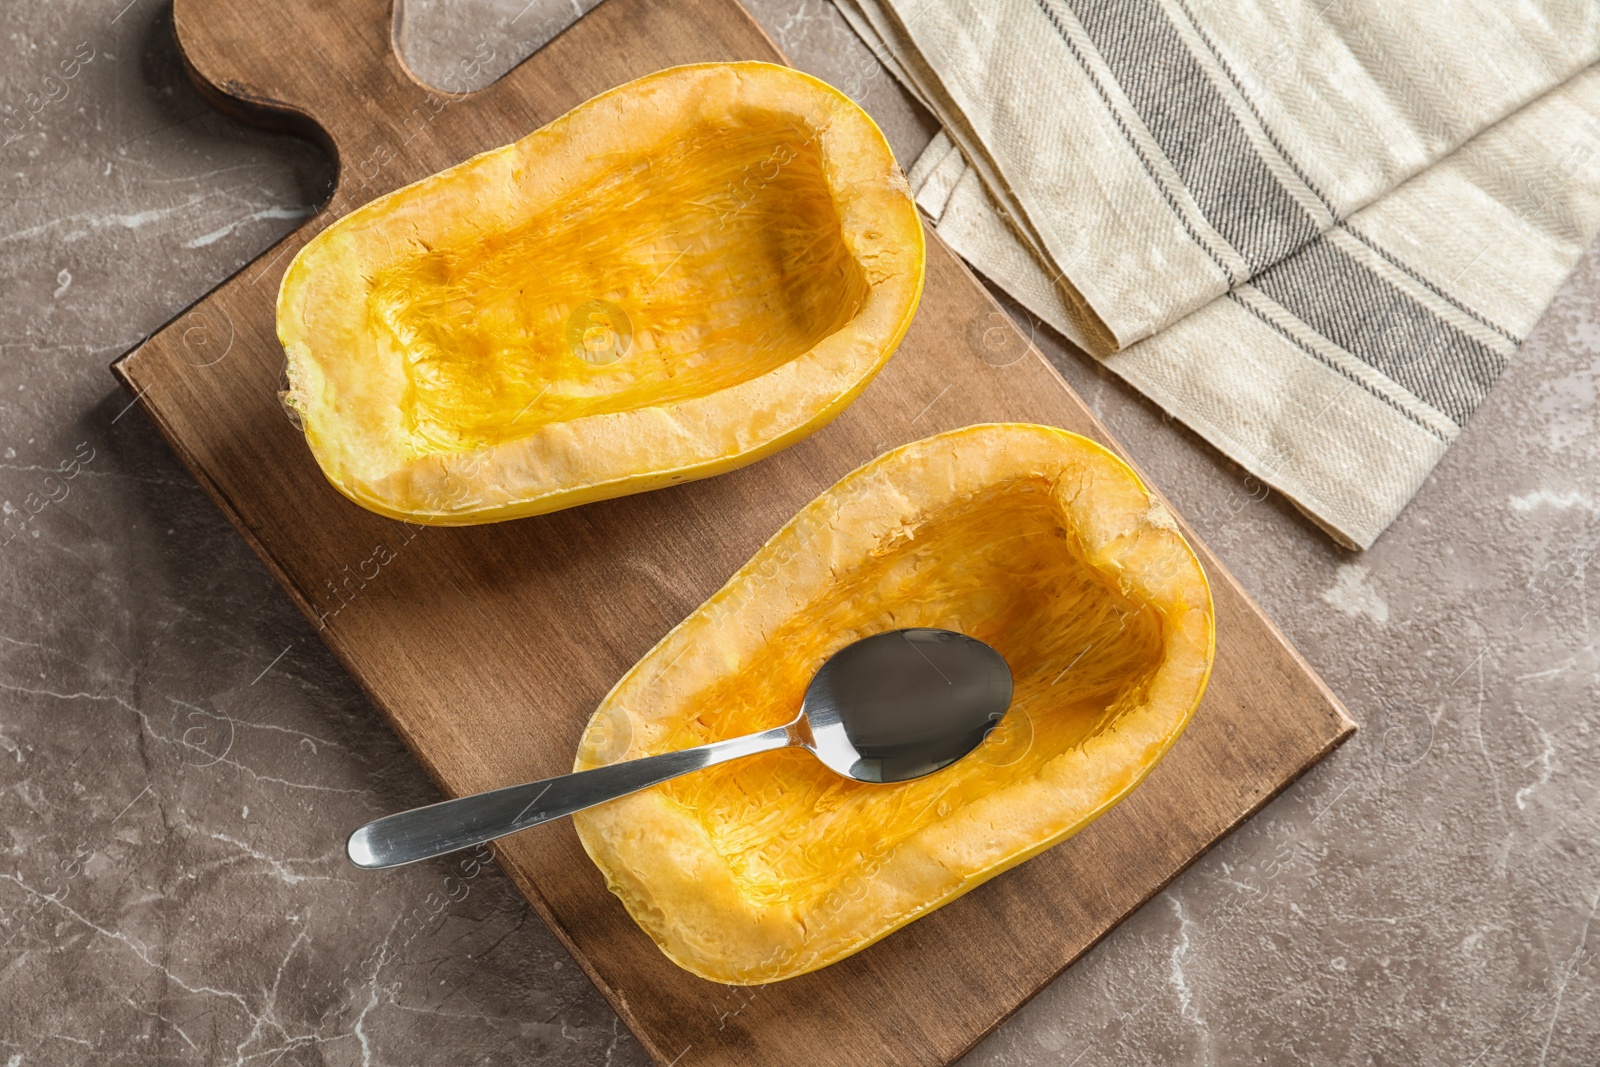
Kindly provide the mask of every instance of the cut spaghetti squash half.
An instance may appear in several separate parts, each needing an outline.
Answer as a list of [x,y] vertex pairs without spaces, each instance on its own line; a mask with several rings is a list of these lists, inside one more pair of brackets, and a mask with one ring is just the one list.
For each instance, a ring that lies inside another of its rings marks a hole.
[[850,474],[801,511],[722,588],[651,650],[609,693],[589,723],[575,766],[579,769],[724,739],[782,724],[795,717],[813,673],[836,650],[866,635],[902,627],[941,627],[982,639],[1004,655],[1016,681],[1013,708],[980,748],[944,771],[896,785],[862,784],[838,777],[802,749],[781,750],[721,765],[578,814],[574,819],[584,846],[636,922],[680,966],[718,983],[755,984],[787,978],[833,963],[1073,834],[1132,790],[1179,737],[1204,691],[1213,658],[1214,626],[1209,586],[1198,561],[1168,514],[1124,463],[1085,437],[1033,424],[971,426],[900,447]]
[[520,517],[712,475],[752,462],[802,438],[833,418],[864,388],[898,345],[920,299],[925,237],[907,185],[878,127],[852,100],[817,79],[782,66],[749,62],[684,66],[655,73],[596,97],[520,140],[377,199],[332,224],[300,250],[281,282],[276,327],[287,356],[287,405],[296,413],[316,460],[332,485],[369,510],[413,522],[463,525]]

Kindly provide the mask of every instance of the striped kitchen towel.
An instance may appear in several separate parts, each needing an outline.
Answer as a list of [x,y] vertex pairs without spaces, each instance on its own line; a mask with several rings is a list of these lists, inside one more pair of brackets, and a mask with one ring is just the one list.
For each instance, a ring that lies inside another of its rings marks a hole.
[[983,274],[1263,481],[1282,491],[1342,543],[1367,548],[1396,516],[1458,435],[1600,225],[1600,0],[1506,0],[1480,5],[1427,0],[835,0],[880,59],[938,116],[943,129],[911,169],[910,183],[941,236]]

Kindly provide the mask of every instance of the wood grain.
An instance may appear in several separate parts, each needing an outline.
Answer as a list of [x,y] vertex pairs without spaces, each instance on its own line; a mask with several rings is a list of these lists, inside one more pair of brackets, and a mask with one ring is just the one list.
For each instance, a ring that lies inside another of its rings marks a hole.
[[[734,0],[609,0],[492,87],[457,97],[420,86],[393,50],[389,1],[176,0],[175,20],[185,61],[208,96],[236,117],[317,137],[338,154],[340,185],[323,211],[115,364],[113,369],[445,793],[457,795],[566,771],[587,714],[622,673],[731,574],[787,517],[842,475],[888,447],[976,421],[1025,420],[1061,426],[1118,446],[951,252],[932,237],[923,305],[899,352],[859,401],[827,429],[775,457],[721,478],[522,521],[462,530],[414,527],[360,511],[328,486],[276,400],[283,358],[273,333],[275,292],[291,254],[329,223],[373,197],[527,133],[596,93],[653,70],[689,61],[782,57]],[[611,897],[565,821],[519,835],[496,849],[500,862],[649,1051],[661,1064],[945,1064],[961,1054],[1208,848],[1354,730],[1333,696],[1202,545],[1217,600],[1218,656],[1209,692],[1188,733],[1141,788],[1082,834],[842,963],[799,979],[755,989],[730,989],[695,979],[666,960]]]

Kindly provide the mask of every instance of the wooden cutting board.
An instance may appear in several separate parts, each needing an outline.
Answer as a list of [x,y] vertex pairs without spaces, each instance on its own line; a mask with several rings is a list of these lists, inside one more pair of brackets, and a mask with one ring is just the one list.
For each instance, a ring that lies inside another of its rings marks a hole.
[[[621,674],[731,574],[786,519],[840,476],[887,448],[959,425],[1017,419],[1061,426],[1118,446],[953,254],[930,232],[926,289],[915,325],[883,373],[836,423],[779,455],[721,478],[521,521],[461,530],[412,527],[361,511],[328,486],[276,400],[283,358],[274,334],[275,293],[291,255],[324,226],[373,197],[530,132],[596,93],[659,68],[693,61],[782,58],[735,0],[609,0],[492,87],[468,96],[447,96],[419,85],[392,49],[390,0],[176,0],[175,20],[183,54],[197,83],[220,107],[246,120],[313,135],[338,154],[339,189],[323,211],[115,364],[114,370],[446,794],[459,795],[567,771],[588,713]],[[1340,704],[1203,546],[1216,597],[1219,650],[1209,691],[1187,734],[1142,787],[1083,833],[844,962],[802,978],[752,990],[716,986],[676,969],[628,919],[564,821],[521,834],[496,848],[500,863],[660,1064],[944,1064],[959,1056],[1203,852],[1354,731]]]

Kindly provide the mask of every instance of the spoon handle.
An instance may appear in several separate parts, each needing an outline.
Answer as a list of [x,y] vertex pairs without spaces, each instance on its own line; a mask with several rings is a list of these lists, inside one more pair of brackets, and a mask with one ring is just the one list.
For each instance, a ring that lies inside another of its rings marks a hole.
[[684,750],[668,752],[437,803],[381,818],[356,830],[347,841],[347,855],[356,866],[372,869],[403,865],[481,844],[722,762],[785,747],[793,743],[787,726]]

